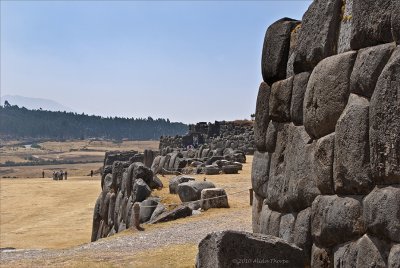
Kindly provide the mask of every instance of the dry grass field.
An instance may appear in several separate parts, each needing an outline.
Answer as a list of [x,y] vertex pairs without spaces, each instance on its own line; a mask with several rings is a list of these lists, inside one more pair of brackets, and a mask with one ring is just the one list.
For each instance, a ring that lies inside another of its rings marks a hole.
[[[207,176],[203,175],[193,175],[198,180],[206,179],[227,190],[230,209],[211,209],[198,215],[174,221],[152,225],[143,225],[145,231],[139,232],[125,231],[112,237],[100,240],[99,243],[89,244],[91,235],[92,212],[95,201],[100,192],[100,179],[98,175],[92,178],[87,176],[90,171],[101,167],[102,163],[73,164],[57,166],[69,172],[67,181],[54,181],[50,178],[40,179],[42,169],[50,172],[54,166],[12,167],[14,175],[20,177],[15,179],[0,178],[0,248],[13,247],[19,249],[48,249],[34,253],[22,251],[21,256],[4,263],[0,262],[1,267],[105,267],[193,267],[198,241],[210,231],[235,228],[251,230],[251,210],[248,189],[251,185],[250,179],[252,156],[248,156],[247,161],[240,174]],[[168,182],[172,175],[160,177],[165,187],[161,190],[154,191],[151,195],[161,197],[162,203],[180,203],[179,196],[169,194]],[[49,142],[43,145],[50,150],[55,150],[58,145]],[[120,250],[125,243],[134,246],[125,250]],[[119,248],[117,250],[99,250],[103,247]],[[153,243],[152,236],[162,240]],[[188,233],[192,228],[196,229],[195,234]],[[63,145],[70,148],[71,144]],[[100,143],[95,148],[101,148]],[[82,251],[81,247],[88,248]]]

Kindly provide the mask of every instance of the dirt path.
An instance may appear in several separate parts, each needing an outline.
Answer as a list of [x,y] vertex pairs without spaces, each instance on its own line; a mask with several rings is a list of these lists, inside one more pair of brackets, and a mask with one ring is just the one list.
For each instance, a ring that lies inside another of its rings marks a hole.
[[[77,266],[90,264],[89,266],[105,265],[118,266],[122,266],[131,265],[135,267],[138,263],[143,262],[143,258],[150,257],[154,257],[153,250],[157,253],[157,249],[173,248],[182,245],[190,256],[186,261],[177,264],[181,267],[187,267],[193,265],[198,242],[210,232],[230,229],[234,230],[251,231],[251,209],[249,207],[238,209],[226,209],[224,213],[219,212],[216,210],[204,212],[212,214],[197,220],[195,215],[192,219],[180,220],[163,224],[151,226],[145,226],[146,230],[142,232],[137,232],[127,231],[116,236],[64,250],[26,250],[6,251],[0,252],[1,260],[1,266],[7,267],[14,266],[22,267],[31,266],[49,266],[53,267],[62,266]],[[147,265],[142,263],[141,267],[155,267],[147,261]],[[170,254],[169,250],[165,250],[165,254]],[[178,259],[180,254],[175,255]],[[173,261],[170,266],[174,266]]]

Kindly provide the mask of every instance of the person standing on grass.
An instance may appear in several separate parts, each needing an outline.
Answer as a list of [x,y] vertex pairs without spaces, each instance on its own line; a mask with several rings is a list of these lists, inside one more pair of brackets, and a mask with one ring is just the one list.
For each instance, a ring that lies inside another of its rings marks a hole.
[[45,174],[44,169],[42,172],[42,178],[44,178]]
[[91,170],[90,176],[93,177],[93,170]]
[[65,180],[67,180],[67,172],[66,170],[64,174]]

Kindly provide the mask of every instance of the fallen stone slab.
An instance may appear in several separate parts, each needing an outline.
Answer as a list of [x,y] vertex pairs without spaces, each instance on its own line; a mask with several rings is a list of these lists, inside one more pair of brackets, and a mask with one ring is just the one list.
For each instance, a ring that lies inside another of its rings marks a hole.
[[225,174],[238,174],[238,170],[239,170],[237,166],[235,165],[227,165],[222,167],[222,172]]
[[170,194],[177,194],[177,188],[180,183],[182,183],[190,181],[194,181],[196,179],[194,178],[189,176],[182,175],[175,177],[171,179],[170,178],[169,185],[169,190]]
[[168,211],[164,212],[154,219],[149,222],[151,224],[153,224],[161,222],[165,222],[175,220],[181,218],[182,218],[193,215],[192,214],[192,208],[191,210],[188,206],[182,205],[181,205],[176,208],[170,211]]
[[188,182],[182,183],[178,185],[177,192],[182,202],[187,202],[199,200],[201,199],[201,191],[204,189],[211,188],[215,188],[215,186],[212,182],[208,181],[192,181]]
[[247,267],[304,267],[305,260],[303,254],[303,250],[293,245],[286,242],[282,239],[273,236],[257,234],[228,230],[230,231],[214,232],[209,234],[198,244],[199,251],[196,260],[196,268],[203,268]]
[[219,170],[218,166],[209,165],[205,167],[204,168],[204,173],[207,175],[218,175],[220,172],[220,168]]
[[229,208],[228,199],[227,195],[225,190],[221,188],[213,188],[209,189],[203,189],[201,192],[201,207],[203,210],[207,210],[210,208]]

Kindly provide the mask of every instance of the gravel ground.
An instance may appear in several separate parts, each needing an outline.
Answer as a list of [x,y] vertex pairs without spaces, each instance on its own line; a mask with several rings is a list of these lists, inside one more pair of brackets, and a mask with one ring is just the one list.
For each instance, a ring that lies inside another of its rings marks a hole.
[[35,263],[40,263],[41,266],[46,265],[53,267],[63,266],[64,261],[84,256],[88,260],[98,261],[122,258],[128,254],[133,255],[138,252],[140,252],[170,245],[193,243],[198,243],[209,233],[214,231],[231,230],[247,231],[251,232],[251,207],[229,211],[226,213],[208,218],[202,217],[197,220],[192,219],[188,222],[177,221],[176,224],[170,224],[164,227],[156,228],[151,228],[142,232],[138,232],[109,238],[63,250],[2,250],[0,253],[1,267],[18,266],[35,266]]

